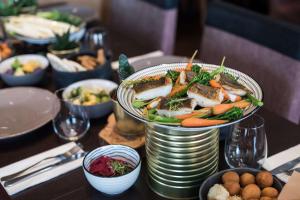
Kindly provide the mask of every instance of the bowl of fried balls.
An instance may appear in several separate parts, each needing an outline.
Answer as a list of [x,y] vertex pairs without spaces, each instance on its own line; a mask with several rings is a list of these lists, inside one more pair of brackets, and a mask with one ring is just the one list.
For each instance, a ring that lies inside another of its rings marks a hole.
[[269,172],[250,168],[233,168],[235,169],[230,169],[219,172],[211,176],[203,182],[200,188],[199,195],[199,200],[277,200],[278,195],[282,188],[281,182]]

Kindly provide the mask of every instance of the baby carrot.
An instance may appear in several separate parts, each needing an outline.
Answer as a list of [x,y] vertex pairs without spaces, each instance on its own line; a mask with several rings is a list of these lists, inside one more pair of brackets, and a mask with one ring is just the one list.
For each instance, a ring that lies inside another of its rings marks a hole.
[[221,84],[216,81],[216,80],[213,79],[209,81],[210,85],[215,88],[221,88],[222,87]]
[[227,120],[213,120],[209,119],[193,118],[186,118],[188,119],[184,119],[181,123],[182,126],[187,127],[193,127],[206,126],[210,126],[214,125],[223,124],[229,121]]
[[222,114],[226,112],[231,109],[231,108],[236,107],[243,109],[249,106],[250,104],[251,103],[245,100],[241,100],[243,101],[238,101],[233,103],[227,104],[220,104],[213,107],[212,106],[212,111],[213,115],[217,115]]
[[220,104],[213,107],[212,110],[213,115],[218,115],[224,113],[234,107],[235,106],[231,103],[229,104]]

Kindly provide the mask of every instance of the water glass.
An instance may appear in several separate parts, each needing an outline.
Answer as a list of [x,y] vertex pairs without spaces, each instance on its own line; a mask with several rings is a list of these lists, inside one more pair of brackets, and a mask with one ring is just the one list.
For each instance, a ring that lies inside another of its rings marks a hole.
[[73,104],[70,102],[66,101],[63,97],[63,93],[64,89],[60,89],[55,92],[55,93],[57,97],[57,101],[54,105],[53,111],[57,113],[53,119],[52,121],[54,130],[57,135],[64,140],[73,141],[79,140],[81,138],[86,134],[90,126],[90,122],[86,112],[83,106]]
[[257,115],[253,115],[248,118],[234,125],[233,131],[228,135],[225,141],[225,158],[228,165],[232,168],[243,167],[247,167],[259,169],[261,167],[267,156],[267,140],[265,131],[264,120],[261,116]]

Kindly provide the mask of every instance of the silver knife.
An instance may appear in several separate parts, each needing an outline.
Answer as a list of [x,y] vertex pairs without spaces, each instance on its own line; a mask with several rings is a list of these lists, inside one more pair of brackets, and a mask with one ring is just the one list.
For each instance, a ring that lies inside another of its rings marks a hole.
[[295,159],[281,165],[270,171],[273,175],[274,175],[285,172],[297,165],[299,162],[300,164],[300,156]]
[[88,153],[86,152],[79,152],[81,153],[77,153],[73,155],[72,156],[72,157],[64,159],[51,165],[46,166],[37,170],[31,172],[24,175],[13,178],[9,180],[3,182],[4,187],[8,187],[12,186],[17,183],[17,182],[22,181],[35,176],[41,173],[45,172],[58,166],[60,166],[64,164],[78,159],[85,156]]

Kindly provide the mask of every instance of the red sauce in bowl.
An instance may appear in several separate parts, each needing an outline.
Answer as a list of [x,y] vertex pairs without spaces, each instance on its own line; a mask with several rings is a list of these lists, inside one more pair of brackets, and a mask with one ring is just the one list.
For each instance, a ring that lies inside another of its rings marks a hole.
[[133,167],[127,162],[123,160],[119,159],[112,158],[108,156],[101,156],[93,161],[90,165],[89,168],[89,172],[90,172],[95,175],[99,176],[110,177],[121,176],[126,174],[132,171],[133,169]]

